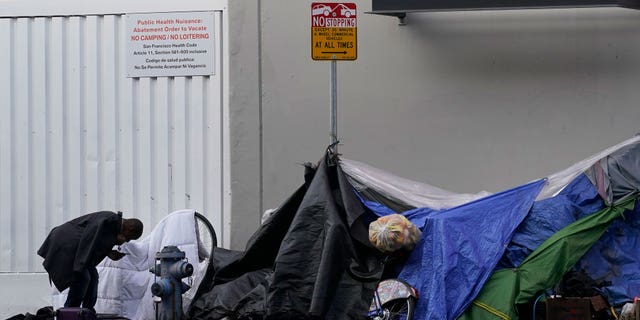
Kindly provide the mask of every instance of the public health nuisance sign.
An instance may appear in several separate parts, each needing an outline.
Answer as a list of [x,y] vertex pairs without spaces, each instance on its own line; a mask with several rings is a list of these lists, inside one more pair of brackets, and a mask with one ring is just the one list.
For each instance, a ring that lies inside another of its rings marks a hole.
[[357,60],[357,28],[356,3],[322,3],[314,2],[311,6],[311,51],[313,60]]
[[196,76],[205,75],[213,75],[215,71],[214,56],[214,11],[204,12],[179,12],[136,14],[129,14],[125,15],[126,25],[126,77]]

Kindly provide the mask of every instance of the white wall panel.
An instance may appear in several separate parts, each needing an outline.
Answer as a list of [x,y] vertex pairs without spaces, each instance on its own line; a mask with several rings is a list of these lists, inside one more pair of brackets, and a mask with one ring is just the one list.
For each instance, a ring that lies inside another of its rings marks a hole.
[[48,37],[49,43],[47,55],[47,73],[45,78],[48,84],[47,99],[47,119],[48,123],[46,172],[47,172],[46,194],[48,200],[46,206],[45,222],[47,226],[59,225],[66,220],[65,213],[67,209],[65,205],[65,192],[66,188],[65,169],[65,128],[66,106],[65,83],[66,75],[65,71],[66,33],[66,18],[55,17],[48,23],[49,29]]
[[[12,76],[14,72],[13,57],[13,51],[8,49],[14,46],[14,42],[13,38],[15,21],[7,19],[0,19],[0,38],[10,45],[0,49],[0,88],[5,91],[0,96],[0,185],[10,184],[12,180],[12,170],[11,166],[13,161],[11,146],[13,126],[12,120],[13,108],[8,107],[14,104]],[[3,230],[0,234],[0,270],[7,270],[11,269],[12,245],[11,232]],[[13,202],[12,200],[14,192],[11,188],[2,187],[2,192],[0,192],[0,219],[3,225],[9,225],[13,210],[12,206]]]
[[[41,161],[47,158],[47,150],[53,146],[46,143],[47,131],[48,101],[46,95],[49,91],[45,75],[37,77],[33,77],[30,81],[32,103],[29,109],[30,126],[29,157],[29,195],[27,199],[29,207],[29,220],[30,230],[28,230],[26,248],[32,248],[38,245],[41,240],[40,234],[48,232],[44,216],[47,211],[46,205],[47,201],[47,178],[46,167],[47,161]],[[38,70],[46,70],[46,60],[48,48],[48,27],[45,18],[35,18],[32,22],[30,42],[29,65],[29,74],[33,75]],[[36,266],[41,262],[32,254],[27,254],[27,265],[31,268]]]
[[122,15],[102,15],[28,18],[0,18],[0,90],[0,272],[42,272],[41,261],[35,252],[50,229],[63,222],[83,214],[100,210],[123,211],[125,216],[141,218],[147,226],[145,234],[168,213],[181,208],[192,208],[206,215],[214,225],[220,241],[224,238],[223,229],[224,187],[223,178],[223,106],[221,57],[222,33],[220,29],[222,16],[220,12],[216,15],[215,76],[201,77],[125,78],[124,19]]
[[12,251],[11,268],[15,270],[19,266],[27,266],[29,253],[28,245],[31,210],[29,201],[31,197],[30,188],[30,166],[31,160],[29,155],[31,139],[30,110],[33,106],[31,80],[30,75],[32,71],[30,58],[31,19],[21,18],[16,20],[14,41],[16,53],[14,57],[15,67],[13,76],[14,88],[14,102],[16,107],[12,113],[12,120],[11,172],[12,176],[10,180],[14,193],[12,199],[12,210],[9,223],[5,225],[11,228],[7,232],[11,233]]

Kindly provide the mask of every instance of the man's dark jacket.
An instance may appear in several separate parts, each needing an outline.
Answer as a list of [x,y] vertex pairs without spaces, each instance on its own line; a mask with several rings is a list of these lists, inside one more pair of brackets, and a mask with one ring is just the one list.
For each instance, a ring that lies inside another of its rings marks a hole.
[[122,221],[121,215],[108,211],[101,211],[82,216],[54,228],[47,237],[37,253],[44,258],[43,265],[57,289],[61,291],[69,287],[75,273],[81,272],[88,267],[94,267],[104,259],[117,243],[117,236],[120,232]]

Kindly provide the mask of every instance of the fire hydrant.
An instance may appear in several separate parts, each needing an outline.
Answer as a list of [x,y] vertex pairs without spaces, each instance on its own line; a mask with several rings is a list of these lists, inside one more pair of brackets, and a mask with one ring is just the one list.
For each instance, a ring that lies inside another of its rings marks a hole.
[[181,280],[193,274],[193,266],[189,263],[185,261],[185,253],[181,251],[175,246],[165,246],[161,251],[156,253],[156,264],[149,271],[162,278],[151,285],[151,291],[153,295],[161,298],[161,302],[157,318],[161,320],[177,320],[182,319],[183,315],[182,304],[182,294],[191,288]]

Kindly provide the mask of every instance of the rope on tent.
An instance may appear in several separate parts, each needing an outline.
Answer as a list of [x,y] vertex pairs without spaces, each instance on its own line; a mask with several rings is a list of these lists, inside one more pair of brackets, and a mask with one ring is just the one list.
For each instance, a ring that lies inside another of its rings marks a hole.
[[337,141],[333,143],[332,143],[327,147],[326,151],[327,155],[328,163],[331,167],[337,164],[337,159],[339,155],[339,153],[337,153],[337,146],[340,142],[341,141]]
[[536,299],[533,305],[533,309],[532,318],[534,320],[538,319],[536,317],[536,308],[537,304],[542,297],[545,296],[545,293],[541,293]]
[[610,310],[615,319],[616,320],[620,319],[618,317],[618,316],[615,311],[613,307],[614,306],[610,306]]

